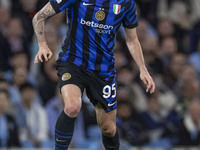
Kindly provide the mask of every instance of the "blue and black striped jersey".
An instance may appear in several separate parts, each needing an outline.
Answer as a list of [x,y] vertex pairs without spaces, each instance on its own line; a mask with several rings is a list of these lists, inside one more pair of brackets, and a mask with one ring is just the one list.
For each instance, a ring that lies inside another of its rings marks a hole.
[[64,65],[66,61],[71,62],[79,66],[88,70],[88,71],[96,73],[100,75],[112,75],[115,71],[114,62],[115,58],[113,53],[113,49],[115,44],[116,34],[121,24],[126,28],[133,28],[137,26],[137,21],[136,6],[134,0],[49,0],[56,13],[60,12],[67,8],[68,8],[69,28],[68,33],[63,46],[62,47],[63,51],[59,54],[59,58],[58,60],[59,64]]

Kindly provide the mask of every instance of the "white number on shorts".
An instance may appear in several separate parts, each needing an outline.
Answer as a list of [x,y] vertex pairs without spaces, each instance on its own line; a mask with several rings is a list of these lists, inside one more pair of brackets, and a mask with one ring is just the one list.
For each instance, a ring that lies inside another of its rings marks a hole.
[[114,91],[114,95],[113,93],[112,98],[115,98],[116,96],[116,89],[115,84],[116,83],[112,84],[112,90]]
[[116,91],[115,84],[116,83],[112,84],[112,87],[108,85],[106,85],[103,89],[103,97],[105,98],[109,98],[111,95],[112,91],[114,91],[114,95],[113,93],[112,98],[116,97]]

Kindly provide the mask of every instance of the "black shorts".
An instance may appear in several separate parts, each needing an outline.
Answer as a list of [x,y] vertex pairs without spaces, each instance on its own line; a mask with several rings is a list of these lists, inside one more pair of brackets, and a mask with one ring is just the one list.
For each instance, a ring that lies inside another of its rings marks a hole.
[[94,106],[99,102],[103,107],[106,111],[110,111],[115,110],[117,106],[116,93],[116,75],[106,76],[98,75],[94,73],[88,71],[72,63],[68,63],[66,62],[65,66],[61,66],[59,65],[57,66],[59,81],[59,86],[60,90],[64,85],[71,84],[73,84],[80,87],[82,94],[85,88],[88,97]]

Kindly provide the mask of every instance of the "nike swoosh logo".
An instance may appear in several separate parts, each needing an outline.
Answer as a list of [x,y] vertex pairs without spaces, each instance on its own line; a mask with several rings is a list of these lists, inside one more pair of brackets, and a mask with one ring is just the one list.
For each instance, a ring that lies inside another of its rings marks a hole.
[[87,3],[83,2],[83,5],[86,6],[90,5],[94,5],[95,4],[89,3]]
[[109,108],[110,107],[114,105],[117,101],[115,101],[115,102],[111,104],[112,103],[108,103]]
[[66,140],[59,140],[57,137],[56,141],[59,142],[66,142]]

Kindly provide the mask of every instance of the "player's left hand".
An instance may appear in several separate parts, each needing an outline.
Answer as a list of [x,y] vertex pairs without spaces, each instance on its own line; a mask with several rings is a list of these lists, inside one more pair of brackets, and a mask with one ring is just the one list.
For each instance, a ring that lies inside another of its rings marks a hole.
[[151,94],[154,93],[155,89],[155,84],[152,78],[146,68],[144,70],[143,68],[140,72],[140,78],[146,86],[146,92],[150,92]]

